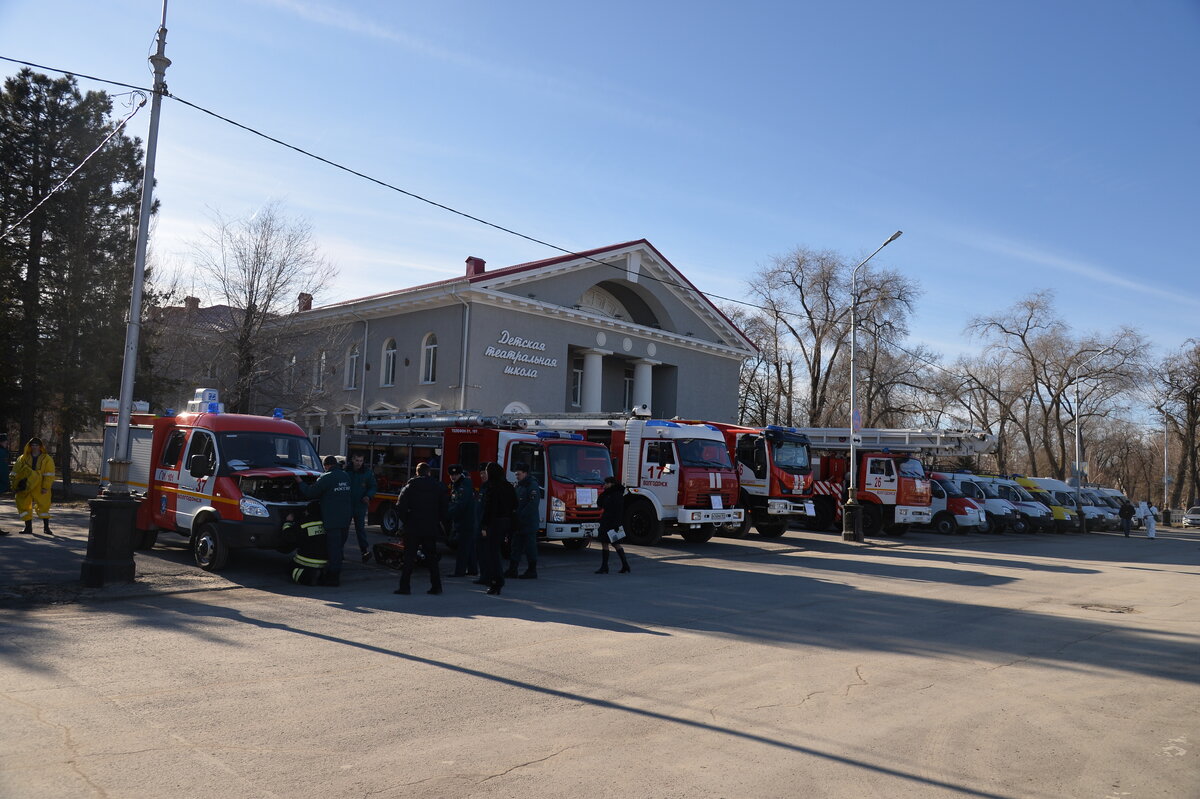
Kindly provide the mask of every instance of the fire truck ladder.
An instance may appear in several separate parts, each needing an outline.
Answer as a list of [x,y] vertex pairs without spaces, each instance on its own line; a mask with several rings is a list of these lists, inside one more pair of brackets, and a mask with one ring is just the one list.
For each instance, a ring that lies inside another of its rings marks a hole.
[[[951,457],[991,453],[995,450],[997,443],[995,435],[976,429],[887,429],[865,428],[860,431],[861,442],[854,445],[857,449],[878,451],[907,452]],[[794,428],[795,432],[808,436],[812,450],[849,450],[851,431],[847,428]]]

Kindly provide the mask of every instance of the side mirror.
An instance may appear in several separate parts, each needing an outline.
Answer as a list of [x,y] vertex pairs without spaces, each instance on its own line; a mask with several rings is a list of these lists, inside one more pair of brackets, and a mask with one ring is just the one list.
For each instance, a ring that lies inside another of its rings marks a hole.
[[209,459],[206,455],[196,454],[191,457],[189,463],[189,474],[193,477],[202,477],[209,474]]

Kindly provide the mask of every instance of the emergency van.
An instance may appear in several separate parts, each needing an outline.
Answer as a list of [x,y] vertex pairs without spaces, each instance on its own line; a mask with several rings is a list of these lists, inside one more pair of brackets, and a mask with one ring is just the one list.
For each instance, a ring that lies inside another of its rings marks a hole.
[[948,478],[946,474],[938,472],[930,473],[931,507],[932,519],[928,527],[941,534],[962,534],[976,530],[986,523],[986,515],[982,506],[964,495],[956,483]]
[[[217,571],[225,565],[232,550],[247,548],[276,549],[283,544],[282,525],[287,514],[307,504],[298,491],[298,481],[315,479],[321,472],[316,451],[301,428],[278,413],[272,417],[224,413],[215,389],[198,389],[186,412],[164,417],[137,414],[131,415],[129,489],[140,502],[136,515],[137,548],[153,547],[161,530],[188,536],[195,563],[204,570]],[[104,443],[105,466],[101,476],[101,487],[109,485],[108,462],[116,454],[116,416],[111,416],[106,423]]]
[[1065,533],[1069,531],[1078,529],[1078,520],[1073,502],[1069,505],[1063,505],[1055,494],[1045,489],[1036,483],[1034,479],[1019,475],[1013,475],[1014,481],[1023,488],[1037,501],[1042,504],[1050,510],[1054,532]]

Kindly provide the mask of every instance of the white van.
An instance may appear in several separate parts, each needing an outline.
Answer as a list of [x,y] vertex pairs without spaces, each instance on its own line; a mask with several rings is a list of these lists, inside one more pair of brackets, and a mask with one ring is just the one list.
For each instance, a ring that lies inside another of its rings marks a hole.
[[1051,532],[1054,527],[1053,513],[1048,507],[1039,501],[1013,479],[990,475],[977,475],[976,478],[979,482],[993,485],[1000,497],[1012,503],[1017,509],[1020,518],[1017,524],[1012,528],[1012,532],[1018,533]]
[[[1079,496],[1085,522],[1088,530],[1098,530],[1115,529],[1119,528],[1119,522],[1114,511],[1106,505],[1102,507],[1096,504],[1100,501],[1087,490],[1082,490]],[[1053,494],[1066,507],[1074,508],[1076,504],[1076,492],[1074,487],[1063,481],[1052,478],[1030,478],[1036,484]]]
[[985,511],[981,505],[963,495],[957,484],[947,478],[946,474],[934,472],[930,476],[931,504],[931,520],[929,527],[935,531],[944,534],[960,534],[977,530],[986,523]]
[[953,482],[964,495],[982,505],[985,511],[985,522],[977,529],[982,533],[1002,533],[1006,530],[1015,530],[1020,527],[1020,514],[1016,506],[1000,496],[996,487],[985,478],[970,472],[939,472]]

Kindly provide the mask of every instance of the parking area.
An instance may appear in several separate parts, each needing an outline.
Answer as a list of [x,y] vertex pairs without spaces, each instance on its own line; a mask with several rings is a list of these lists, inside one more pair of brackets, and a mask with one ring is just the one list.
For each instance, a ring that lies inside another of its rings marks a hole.
[[[715,539],[703,545],[668,537],[656,548],[631,548],[632,574],[593,575],[600,553],[543,546],[538,581],[512,581],[499,598],[464,580],[447,580],[444,596],[393,596],[396,572],[354,563],[340,589],[303,589],[284,582],[285,556],[250,552],[218,576],[196,572],[181,545],[138,556],[140,583],[63,596],[58,605],[15,599],[6,575],[0,687],[6,700],[0,735],[0,794],[24,797],[126,796],[621,797],[1177,797],[1198,795],[1196,743],[1200,741],[1200,533],[1161,527],[1156,541],[1110,534],[951,537],[919,532],[865,546],[844,543],[835,535],[791,531],[780,538]],[[10,536],[0,546],[34,547]]]

